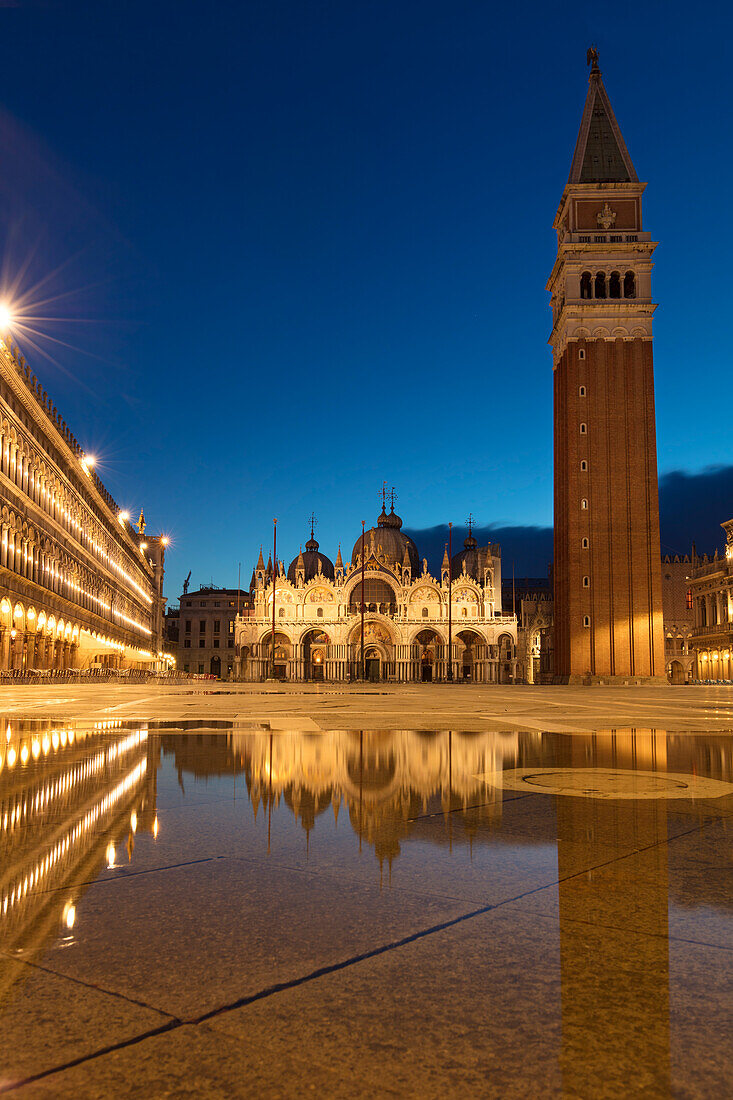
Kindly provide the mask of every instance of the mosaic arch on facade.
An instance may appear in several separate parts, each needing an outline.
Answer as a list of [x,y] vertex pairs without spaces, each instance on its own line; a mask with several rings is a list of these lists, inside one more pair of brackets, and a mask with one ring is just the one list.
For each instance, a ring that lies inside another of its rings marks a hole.
[[[364,562],[362,571],[360,534],[355,541],[352,560],[344,562],[340,546],[335,561],[323,554],[313,534],[287,568],[282,561],[266,567],[261,551],[252,576],[251,605],[235,621],[235,675],[241,681],[261,681],[271,677],[296,682],[313,680],[344,681],[361,679],[397,682],[446,681],[450,661],[454,680],[485,683],[514,682],[518,677],[516,654],[517,616],[503,614],[501,603],[501,551],[499,545],[479,546],[471,534],[449,564],[446,553],[439,577],[432,576],[414,541],[402,532],[402,519],[384,506],[375,526],[364,532]],[[273,670],[273,599],[275,630],[275,657]],[[449,653],[449,616],[451,621],[451,644]],[[362,654],[362,603],[364,643]]]

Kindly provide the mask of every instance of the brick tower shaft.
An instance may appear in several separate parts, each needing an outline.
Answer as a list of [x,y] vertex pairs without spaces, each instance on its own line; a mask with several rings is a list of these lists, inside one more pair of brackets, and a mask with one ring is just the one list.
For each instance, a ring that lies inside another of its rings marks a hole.
[[588,93],[569,179],[554,223],[558,238],[558,256],[548,283],[553,317],[555,492],[555,674],[560,682],[665,680],[652,344],[651,270],[655,244],[642,228],[642,197],[645,185],[639,182],[605,91],[595,51],[588,51],[592,64]]

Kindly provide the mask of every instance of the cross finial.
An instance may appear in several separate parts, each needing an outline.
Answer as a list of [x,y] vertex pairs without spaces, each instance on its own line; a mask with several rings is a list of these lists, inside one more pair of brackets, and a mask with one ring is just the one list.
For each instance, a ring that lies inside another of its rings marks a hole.
[[387,487],[387,483],[385,479],[379,492],[379,496],[381,496],[383,507],[383,511],[387,512],[386,511]]
[[471,512],[466,520],[467,528],[468,526],[469,537],[472,537],[472,531],[474,522],[474,518]]
[[394,512],[394,507],[397,496],[394,486],[393,486],[388,496],[390,500],[391,506],[391,511]]
[[315,538],[314,537],[314,529],[318,522],[314,512],[312,512],[310,516],[308,521],[310,525],[310,529],[311,539]]

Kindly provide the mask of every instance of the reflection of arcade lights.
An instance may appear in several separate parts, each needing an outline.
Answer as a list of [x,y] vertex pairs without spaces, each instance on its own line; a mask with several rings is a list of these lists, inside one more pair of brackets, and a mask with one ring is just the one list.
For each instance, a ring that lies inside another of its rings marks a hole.
[[[90,808],[76,824],[48,850],[44,858],[39,858],[34,868],[22,878],[18,877],[15,883],[4,892],[2,903],[3,916],[38,886],[40,880],[44,879],[90,829],[94,827],[101,816],[113,809],[116,803],[144,778],[147,768],[147,760],[143,759],[106,795]],[[111,854],[111,866],[114,866],[115,846],[110,842],[106,853],[109,864]]]
[[[1,831],[12,830],[23,821],[26,825],[33,819],[34,813],[46,813],[56,800],[67,795],[80,783],[94,775],[131,750],[144,743],[148,736],[147,730],[141,729],[106,749],[102,749],[85,761],[76,763],[54,779],[27,789],[9,805],[0,822]],[[55,750],[75,741],[74,730],[61,730],[61,736],[54,730],[53,742],[45,735],[43,741],[43,751],[47,756],[52,744]],[[34,760],[40,756],[41,744],[35,737],[29,750],[26,742],[21,744],[20,758],[25,765],[32,753]],[[7,766],[12,769],[18,758],[18,753],[15,745],[10,745],[7,754]],[[13,736],[9,726],[6,736]],[[4,762],[0,753],[0,770]],[[79,736],[87,737],[83,731]]]
[[70,932],[73,928],[75,923],[76,912],[75,907],[72,901],[68,901],[65,905],[62,916],[63,923]]
[[115,866],[115,862],[116,852],[114,844],[110,842],[107,847],[106,852],[107,868],[112,870]]

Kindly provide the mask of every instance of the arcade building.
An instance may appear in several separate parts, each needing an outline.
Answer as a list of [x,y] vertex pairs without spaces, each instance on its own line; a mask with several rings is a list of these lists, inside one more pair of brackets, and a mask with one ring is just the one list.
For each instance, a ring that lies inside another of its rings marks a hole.
[[376,525],[357,538],[349,561],[343,562],[340,546],[334,563],[321,552],[312,529],[305,549],[285,569],[283,561],[265,566],[261,552],[251,579],[250,608],[235,619],[235,675],[239,681],[261,681],[272,677],[288,681],[353,681],[430,682],[452,680],[485,683],[511,683],[517,680],[517,616],[502,613],[501,590],[501,553],[499,545],[479,546],[470,529],[462,550],[450,560],[446,549],[439,577],[432,577],[413,540],[402,531],[402,519],[384,503]]

